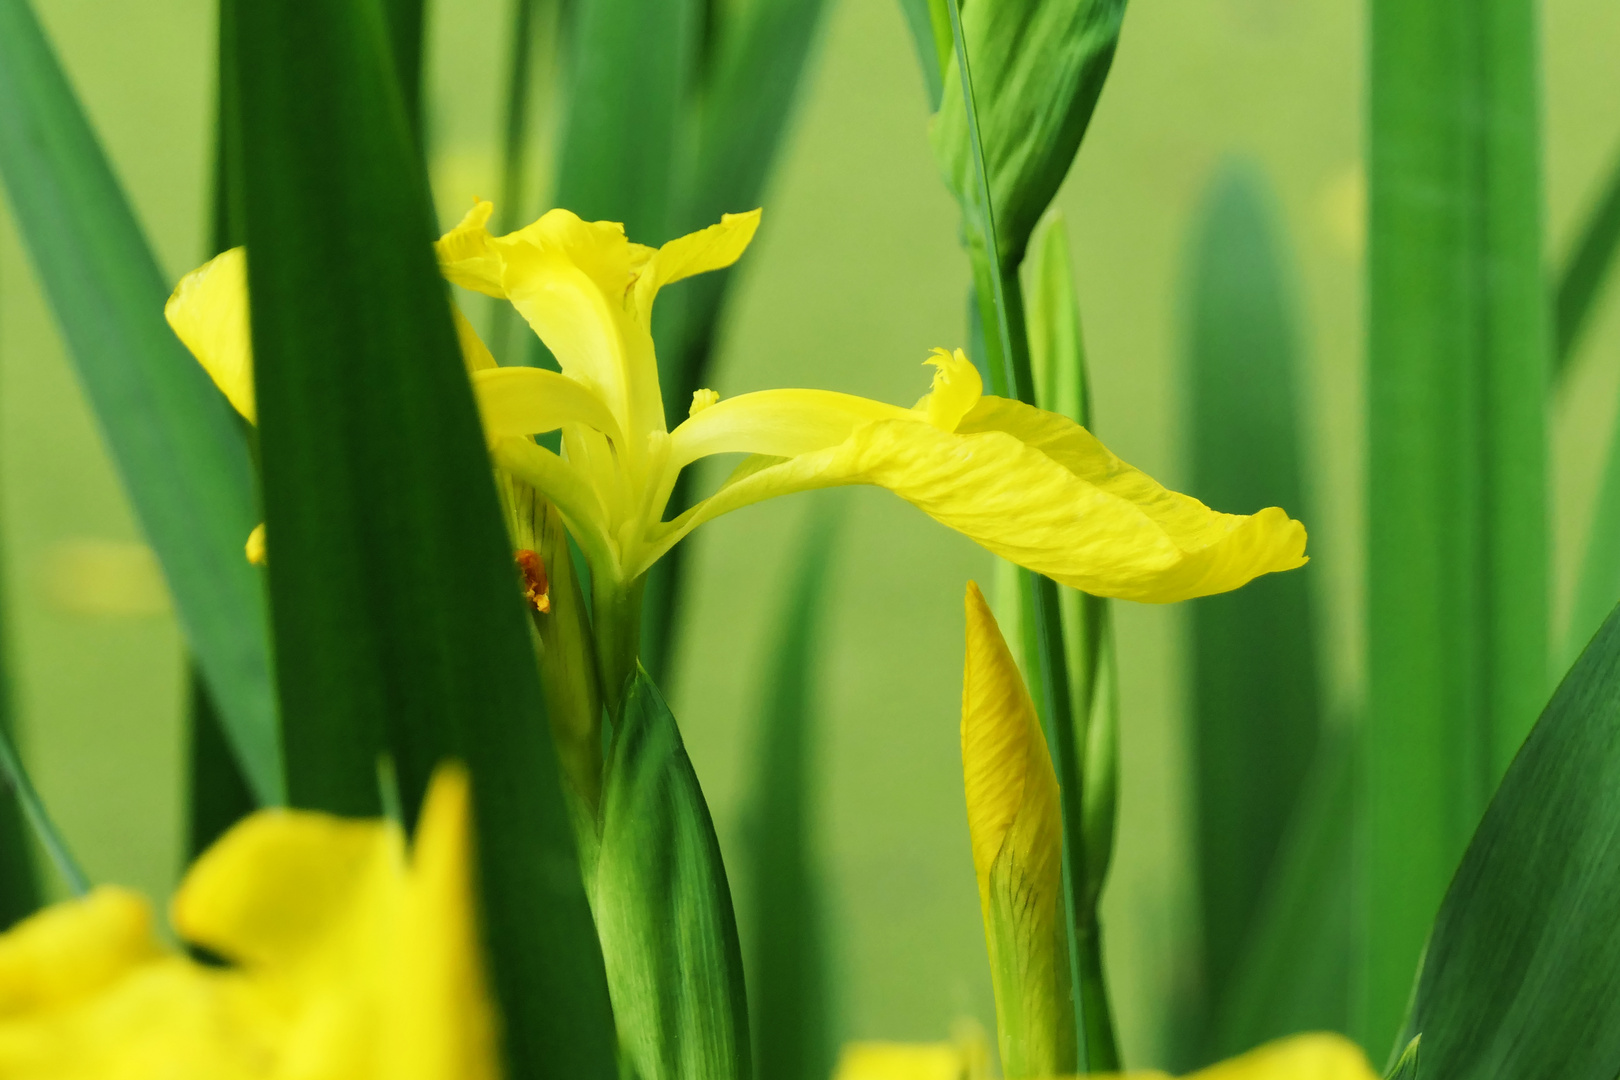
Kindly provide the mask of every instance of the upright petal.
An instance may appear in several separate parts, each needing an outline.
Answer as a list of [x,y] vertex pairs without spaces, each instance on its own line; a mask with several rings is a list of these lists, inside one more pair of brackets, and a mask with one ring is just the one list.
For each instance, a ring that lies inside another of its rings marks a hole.
[[442,275],[453,283],[498,298],[505,298],[502,282],[502,259],[492,247],[487,223],[493,212],[493,204],[487,201],[478,201],[459,223],[434,244]]
[[244,247],[229,249],[182,278],[165,305],[165,317],[175,333],[197,359],[237,411],[251,422],[256,421],[248,305],[246,256]]
[[763,211],[756,209],[745,213],[723,215],[720,223],[670,241],[647,258],[634,283],[634,307],[643,323],[649,322],[656,293],[664,286],[696,274],[724,268],[736,262],[750,243],[759,225]]
[[[698,524],[731,510],[781,494],[843,484],[872,484],[890,489],[931,516],[1010,561],[1096,595],[1150,602],[1170,602],[1231,590],[1264,573],[1289,569],[1304,563],[1305,529],[1275,507],[1248,517],[1217,513],[1187,497],[1170,492],[1118,459],[1076,424],[1020,405],[1040,421],[1029,426],[1030,444],[1006,430],[987,429],[983,421],[1006,402],[986,397],[952,434],[921,420],[883,420],[861,425],[840,445],[786,459],[750,458],[713,496],[654,533],[642,569]],[[1046,437],[1061,430],[1064,439]]]
[[1002,1062],[1008,1080],[1057,1076],[1073,1072],[1076,1061],[1071,984],[1062,911],[1061,836],[1058,784],[1036,712],[1016,665],[978,586],[968,583],[966,599],[966,637],[961,734],[968,821],[995,994]]

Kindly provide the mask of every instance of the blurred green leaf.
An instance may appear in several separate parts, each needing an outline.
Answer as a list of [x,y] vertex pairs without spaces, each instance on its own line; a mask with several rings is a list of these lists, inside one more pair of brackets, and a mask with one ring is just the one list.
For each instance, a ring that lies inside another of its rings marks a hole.
[[[23,786],[8,775],[0,777],[0,932],[6,929],[33,912],[41,905],[43,894],[33,856],[27,812],[22,800]],[[0,744],[5,745],[0,754],[7,754],[21,769],[21,759],[14,742],[13,701],[9,670],[11,621],[9,605],[0,602]]]
[[712,822],[674,718],[644,670],[638,670],[625,694],[605,775],[594,905],[622,1048],[632,1074],[640,1080],[745,1080],[752,1074],[743,970],[730,892]]
[[113,172],[27,0],[0,0],[0,164],[18,225],[147,539],[160,558],[182,628],[220,704],[223,723],[260,803],[283,801],[268,639],[260,575],[244,560],[243,545],[256,520],[249,455],[228,405],[162,320],[168,287]]
[[1554,373],[1560,375],[1567,370],[1614,261],[1616,250],[1620,245],[1620,159],[1616,159],[1603,188],[1585,219],[1558,278],[1554,302]]
[[[1262,897],[1278,866],[1281,845],[1315,757],[1322,725],[1314,613],[1311,602],[1312,575],[1307,571],[1268,576],[1232,593],[1193,601],[1190,614],[1191,712],[1206,1008],[1209,1021],[1227,1012],[1247,942],[1269,932],[1258,924]],[[1189,253],[1184,331],[1190,493],[1217,510],[1241,514],[1276,505],[1309,521],[1302,479],[1302,427],[1298,394],[1299,327],[1283,228],[1269,181],[1253,162],[1232,159],[1221,166],[1203,196]],[[1281,1027],[1240,1046],[1226,1046],[1213,1028],[1202,1041],[1200,1066],[1297,1029]]]
[[377,760],[385,747],[393,762],[405,815],[415,814],[432,768],[446,756],[460,756],[471,770],[483,927],[503,1022],[507,1077],[616,1077],[611,1016],[600,954],[581,880],[509,540],[505,534],[480,426],[430,242],[434,231],[426,180],[393,76],[381,11],[374,0],[292,0],[273,4],[234,2],[233,24],[243,186],[273,614],[291,799],[298,805],[351,814],[377,814]]
[[[1034,227],[1057,192],[1076,155],[1109,71],[1124,15],[1126,0],[966,0],[960,7],[966,49],[972,63],[975,96],[993,199],[1000,266],[1014,268],[1020,263]],[[964,228],[971,246],[987,251],[987,232],[978,200],[973,157],[957,68],[947,65],[940,105],[929,132],[937,161],[962,210]]]
[[1355,819],[1355,785],[1353,732],[1327,729],[1318,742],[1316,756],[1271,863],[1235,966],[1213,1009],[1204,1056],[1214,1058],[1230,1056],[1286,1034],[1319,1030],[1345,1030],[1349,1023],[1352,970]]
[[[752,0],[747,4],[722,6],[701,85],[691,95],[695,106],[688,119],[695,134],[687,146],[674,199],[671,235],[694,231],[718,222],[722,214],[760,207],[773,163],[779,154],[827,0]],[[667,415],[673,424],[688,415],[693,393],[708,381],[717,330],[734,272],[730,268],[692,278],[660,296],[654,323],[661,386]],[[663,677],[668,658],[686,546],[678,545],[649,572],[643,602],[642,660],[654,679]],[[679,477],[668,511],[675,516],[690,504],[691,471]]]
[[802,534],[802,547],[777,626],[759,716],[759,735],[747,814],[750,950],[747,970],[751,994],[755,1057],[760,1075],[771,1080],[819,1080],[832,1075],[837,1041],[831,1028],[829,949],[823,915],[821,879],[814,855],[813,828],[819,757],[813,722],[813,689],[821,653],[823,596],[841,525],[843,503],[825,499]]
[[389,44],[401,95],[410,125],[420,148],[422,135],[422,96],[423,46],[425,15],[425,0],[381,0],[387,25]]
[[1451,883],[1432,931],[1403,1041],[1422,1034],[1421,1074],[1424,1080],[1501,1077],[1517,1080],[1613,1080],[1620,1069],[1620,839],[1620,617],[1613,613],[1556,692],[1502,781]]
[[1536,6],[1529,0],[1441,0],[1428,4],[1375,0],[1371,8],[1369,331],[1368,343],[1368,709],[1366,719],[1365,956],[1360,1036],[1375,1057],[1385,1052],[1399,1024],[1423,942],[1453,870],[1497,781],[1544,701],[1547,690],[1546,383],[1548,377],[1546,295],[1541,235]]
[[948,20],[943,7],[944,0],[899,0],[911,34],[923,74],[931,113],[939,110],[943,88],[944,73],[951,64],[952,45]]

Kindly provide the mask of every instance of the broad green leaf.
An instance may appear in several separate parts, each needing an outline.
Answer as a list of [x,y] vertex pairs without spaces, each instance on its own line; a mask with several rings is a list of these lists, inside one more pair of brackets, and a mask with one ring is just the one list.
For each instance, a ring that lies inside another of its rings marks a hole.
[[751,994],[755,1060],[762,1076],[777,1080],[822,1080],[832,1074],[837,1041],[831,1028],[832,987],[822,888],[813,838],[820,755],[813,721],[814,687],[822,649],[824,592],[842,520],[841,502],[816,514],[803,535],[802,548],[779,618],[759,714],[758,739],[746,820],[750,887],[748,905],[750,936],[747,971]]
[[644,671],[637,670],[624,697],[605,774],[600,820],[601,839],[594,886],[594,906],[622,1049],[631,1074],[642,1080],[745,1080],[752,1075],[743,969],[730,893],[712,821],[673,716]]
[[107,160],[27,0],[0,0],[0,166],[18,225],[147,539],[158,555],[187,640],[220,705],[222,721],[260,803],[281,802],[283,791],[262,583],[243,555],[243,543],[257,520],[248,450],[228,406],[162,319],[168,288]]
[[[1033,230],[1067,174],[1086,131],[1112,61],[1125,11],[1125,0],[964,0],[959,7],[968,56],[971,60],[986,165],[993,195],[1000,266],[1017,267]],[[945,70],[943,93],[930,131],[935,154],[948,186],[959,202],[969,244],[988,251],[988,235],[978,201],[974,165],[958,70],[953,64]]]
[[1620,159],[1617,159],[1588,215],[1585,219],[1558,278],[1554,300],[1554,367],[1556,376],[1567,370],[1612,267],[1620,240]]
[[188,793],[186,851],[188,864],[205,851],[233,825],[256,809],[252,794],[224,736],[222,725],[206,684],[193,667],[189,669],[187,748],[187,789]]
[[606,981],[567,817],[522,600],[478,419],[430,242],[434,232],[426,178],[393,76],[382,14],[375,0],[291,0],[273,4],[235,2],[233,16],[242,177],[273,618],[291,801],[349,815],[378,813],[378,755],[390,755],[405,816],[414,815],[432,768],[444,757],[459,756],[471,770],[483,926],[502,1022],[507,1077],[616,1077]]
[[1613,1080],[1620,1069],[1620,839],[1620,617],[1613,613],[1558,689],[1508,770],[1455,873],[1433,927],[1402,1044],[1421,1034],[1421,1076],[1426,1080],[1501,1077],[1516,1080]]
[[[745,211],[761,206],[767,181],[789,123],[827,0],[752,0],[748,4],[724,6],[711,42],[712,61],[706,66],[689,121],[696,134],[685,146],[680,181],[673,206],[673,234],[693,231],[718,222],[723,213]],[[666,412],[672,421],[687,416],[693,392],[707,384],[719,325],[734,271],[728,269],[692,278],[660,296],[655,323],[660,378]],[[657,679],[667,663],[686,547],[677,545],[649,573],[643,604],[642,662]],[[670,513],[675,515],[690,504],[690,470],[681,477],[671,498]]]
[[387,25],[389,44],[401,95],[411,127],[420,146],[422,131],[422,106],[423,40],[425,25],[425,0],[381,0]]
[[1542,260],[1535,5],[1529,0],[1375,0],[1371,7],[1368,403],[1368,676],[1365,761],[1366,967],[1360,1008],[1362,1044],[1381,1054],[1395,1035],[1425,936],[1452,872],[1496,783],[1527,731],[1547,693],[1546,394],[1546,290]]
[[[1238,591],[1192,602],[1190,640],[1191,684],[1190,717],[1194,766],[1204,984],[1210,1020],[1226,1012],[1247,942],[1266,933],[1257,922],[1266,885],[1274,874],[1286,832],[1317,750],[1322,721],[1310,568],[1303,572],[1269,576]],[[1302,479],[1302,426],[1299,407],[1300,334],[1283,227],[1270,185],[1256,164],[1234,159],[1218,169],[1202,200],[1188,254],[1184,319],[1189,491],[1217,510],[1239,511],[1252,506],[1281,506],[1309,521]],[[1281,1027],[1239,1047],[1204,1041],[1202,1065],[1297,1029]]]

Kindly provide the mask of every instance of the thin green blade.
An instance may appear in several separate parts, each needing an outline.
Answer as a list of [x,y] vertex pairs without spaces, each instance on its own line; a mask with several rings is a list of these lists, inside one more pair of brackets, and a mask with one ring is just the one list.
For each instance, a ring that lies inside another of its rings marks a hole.
[[225,737],[218,713],[206,683],[192,666],[189,670],[189,688],[187,746],[187,788],[188,794],[186,850],[188,864],[204,852],[233,825],[257,808],[252,795]]
[[1423,941],[1451,874],[1490,794],[1546,697],[1547,565],[1544,422],[1548,362],[1541,238],[1535,5],[1529,0],[1374,0],[1371,10],[1368,548],[1368,711],[1366,719],[1365,925],[1367,948],[1360,1036],[1374,1056],[1384,1054],[1399,1024]]
[[1620,886],[1620,695],[1620,615],[1618,610],[1606,623],[1560,686],[1502,781],[1450,885],[1431,934],[1404,1040],[1421,1034],[1421,1074],[1424,1080],[1501,1077],[1517,1080],[1612,1080],[1620,1070]]
[[822,599],[842,517],[835,509],[817,514],[804,532],[802,552],[780,617],[761,712],[747,833],[750,870],[748,977],[752,992],[755,1057],[761,1076],[773,1080],[819,1080],[832,1074],[836,1044],[831,1025],[829,960],[819,875],[812,840],[818,755],[813,727],[813,689],[820,651]]
[[0,164],[18,224],[147,539],[158,554],[186,637],[220,704],[222,720],[260,803],[283,801],[268,637],[260,576],[244,559],[243,543],[257,520],[248,452],[227,404],[162,320],[167,286],[105,156],[27,0],[0,0]]
[[[1247,944],[1258,932],[1261,899],[1317,750],[1321,724],[1310,567],[1303,572],[1265,577],[1234,593],[1193,601],[1190,614],[1191,730],[1193,742],[1206,1019],[1226,1013]],[[1189,438],[1190,492],[1215,509],[1238,513],[1256,506],[1281,506],[1305,518],[1298,383],[1299,328],[1281,222],[1269,182],[1256,164],[1235,159],[1222,164],[1205,192],[1189,254],[1184,332]],[[1201,1064],[1253,1046],[1224,1047],[1211,1029],[1202,1040]]]
[[1554,299],[1554,374],[1561,375],[1567,370],[1612,267],[1616,251],[1620,246],[1620,159],[1617,158],[1581,229],[1559,276]]
[[507,1076],[616,1077],[606,984],[564,804],[509,541],[505,536],[479,422],[430,244],[432,223],[426,180],[392,73],[381,10],[373,0],[296,0],[274,4],[236,3],[234,19],[245,209],[272,600],[291,798],[296,804],[352,814],[377,814],[377,757],[390,753],[405,815],[414,815],[433,766],[451,754],[471,768],[484,935],[503,1022]]
[[605,775],[594,907],[623,1051],[632,1074],[643,1080],[747,1080],[752,1074],[743,969],[731,897],[713,824],[672,714],[643,670],[638,670],[623,701]]

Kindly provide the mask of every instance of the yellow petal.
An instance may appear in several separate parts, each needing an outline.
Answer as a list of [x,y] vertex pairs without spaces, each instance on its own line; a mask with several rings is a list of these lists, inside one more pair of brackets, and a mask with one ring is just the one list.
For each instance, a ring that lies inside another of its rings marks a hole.
[[1170,492],[1117,458],[1085,430],[1063,418],[999,398],[985,397],[951,434],[920,420],[878,421],[858,426],[842,444],[782,460],[751,458],[714,495],[653,534],[648,563],[698,524],[740,507],[782,494],[844,484],[870,484],[885,487],[1003,558],[1095,595],[1149,602],[1171,602],[1235,589],[1260,574],[1294,568],[1304,563],[1305,528],[1274,507],[1248,517],[1216,513],[1189,497]]
[[505,437],[492,442],[491,453],[496,465],[543,494],[563,515],[569,530],[588,558],[594,571],[621,577],[616,545],[607,532],[605,512],[598,493],[574,464],[527,438]]
[[486,225],[493,211],[493,204],[487,201],[478,201],[459,223],[436,242],[435,249],[441,272],[446,279],[467,288],[498,298],[506,297],[502,285],[502,262],[499,254],[492,249]]
[[265,565],[267,561],[266,534],[265,525],[260,522],[250,533],[244,547],[245,556],[252,565]]
[[497,367],[495,360],[457,304],[452,303],[451,308],[454,323],[465,366],[470,374]]
[[621,446],[623,441],[617,422],[602,400],[582,384],[564,374],[539,368],[505,367],[480,371],[475,374],[474,386],[484,426],[491,437],[531,435],[555,430],[568,423],[582,423],[601,432]]
[[54,905],[26,918],[0,937],[0,1018],[35,1010],[57,1007],[92,994],[141,965],[161,955],[148,903],[136,893],[112,886],[100,886],[82,898]]
[[1191,1074],[1189,1080],[1376,1080],[1377,1074],[1371,1069],[1361,1048],[1341,1035],[1327,1033],[1311,1033],[1277,1040],[1242,1055]]
[[756,209],[742,214],[723,214],[720,223],[670,241],[649,258],[637,276],[634,284],[635,306],[643,321],[649,320],[657,292],[664,286],[694,275],[728,267],[737,261],[752,240],[761,219],[762,210]]
[[834,1074],[834,1080],[961,1080],[966,1070],[962,1048],[949,1043],[919,1044],[872,1042],[848,1043],[842,1050]]
[[393,929],[393,911],[402,890],[403,839],[393,823],[347,819],[305,811],[269,810],[257,812],[233,828],[194,864],[172,902],[171,918],[180,935],[252,970],[290,975],[305,981],[341,980],[344,972],[372,963],[378,936]]
[[499,1074],[494,1010],[483,968],[472,881],[469,785],[465,768],[451,763],[435,771],[418,821],[392,979],[386,985],[385,1026],[378,1039],[381,1065],[377,1075],[400,1080],[496,1080]]
[[976,406],[982,396],[982,378],[960,348],[953,353],[936,348],[926,363],[936,368],[931,391],[920,400],[915,408],[924,415],[930,424],[944,431],[955,431],[962,418]]
[[846,440],[860,425],[875,420],[915,420],[908,410],[858,396],[822,390],[784,389],[760,391],[712,401],[699,409],[695,398],[693,414],[672,433],[672,461],[680,468],[706,455],[737,452],[778,456],[792,456],[834,446]]
[[238,247],[224,252],[182,278],[165,305],[165,317],[175,333],[197,359],[237,411],[252,423],[256,419],[249,323],[245,249]]

